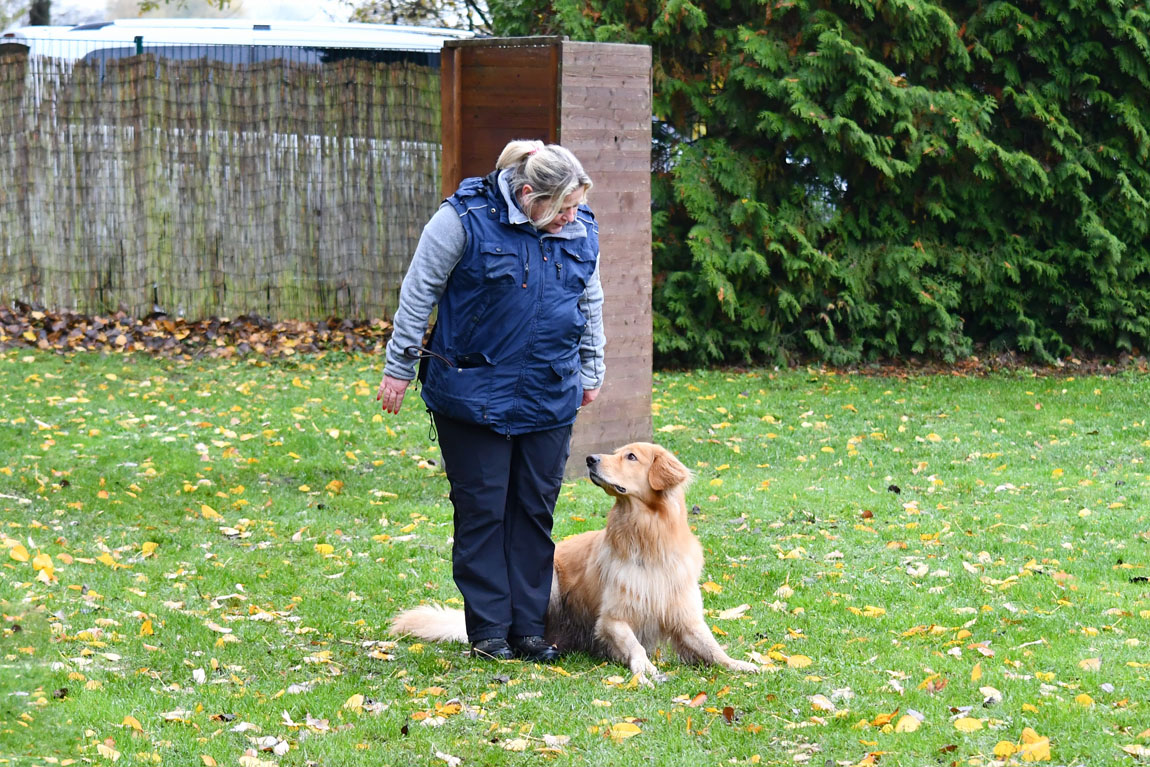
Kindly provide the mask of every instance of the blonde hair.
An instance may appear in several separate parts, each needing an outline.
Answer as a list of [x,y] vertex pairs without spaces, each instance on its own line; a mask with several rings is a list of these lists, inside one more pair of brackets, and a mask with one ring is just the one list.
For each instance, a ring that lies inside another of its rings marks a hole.
[[[540,228],[559,214],[566,197],[582,187],[585,196],[593,184],[579,160],[568,149],[556,144],[548,144],[535,140],[513,140],[506,145],[496,163],[496,170],[510,169],[509,185],[513,195],[524,202],[528,211],[535,203],[543,203],[544,214],[532,221],[533,226]],[[524,199],[520,196],[524,187],[530,185],[532,190]]]

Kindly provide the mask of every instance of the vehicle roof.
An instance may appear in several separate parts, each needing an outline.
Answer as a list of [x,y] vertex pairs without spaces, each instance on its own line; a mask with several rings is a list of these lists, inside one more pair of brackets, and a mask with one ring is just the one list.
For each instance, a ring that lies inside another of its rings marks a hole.
[[0,38],[0,42],[16,43],[27,41],[32,52],[59,56],[55,42],[76,46],[78,57],[91,50],[109,45],[133,45],[136,37],[142,37],[144,46],[170,45],[292,45],[438,52],[446,40],[474,37],[471,32],[441,28],[357,23],[319,23],[292,21],[264,21],[252,19],[126,19],[72,26],[29,26],[8,30]]

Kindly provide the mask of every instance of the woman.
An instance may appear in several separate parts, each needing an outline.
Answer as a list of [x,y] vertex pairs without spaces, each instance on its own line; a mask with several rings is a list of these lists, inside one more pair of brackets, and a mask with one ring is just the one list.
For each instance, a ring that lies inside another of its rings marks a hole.
[[[512,141],[503,149],[492,174],[466,179],[426,225],[402,287],[377,398],[386,412],[398,413],[418,356],[428,357],[422,394],[438,432],[454,510],[453,576],[462,596],[473,657],[551,662],[559,653],[544,641],[544,619],[551,588],[554,545],[551,539],[552,517],[568,455],[571,429],[578,409],[596,399],[605,375],[597,224],[584,199],[593,184],[576,157],[564,147],[533,141]],[[433,305],[439,307],[430,349],[419,348]]]

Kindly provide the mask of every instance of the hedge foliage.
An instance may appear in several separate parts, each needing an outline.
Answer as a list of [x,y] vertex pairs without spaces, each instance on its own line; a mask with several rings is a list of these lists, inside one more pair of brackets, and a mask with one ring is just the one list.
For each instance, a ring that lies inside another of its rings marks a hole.
[[665,163],[654,176],[656,350],[663,364],[784,360],[814,356],[835,363],[918,354],[950,359],[967,355],[978,342],[1048,360],[1079,350],[1101,352],[1150,348],[1150,16],[1142,1],[1016,0],[491,0],[494,24],[501,34],[568,34],[572,39],[648,43],[653,49],[655,106]]

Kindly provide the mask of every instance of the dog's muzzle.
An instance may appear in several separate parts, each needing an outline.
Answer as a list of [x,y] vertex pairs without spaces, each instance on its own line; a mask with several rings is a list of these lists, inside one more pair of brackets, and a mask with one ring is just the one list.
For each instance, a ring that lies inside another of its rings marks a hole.
[[627,494],[627,489],[617,484],[610,482],[598,472],[601,461],[600,455],[590,455],[586,458],[589,479],[595,484],[605,489],[610,488],[621,494]]

